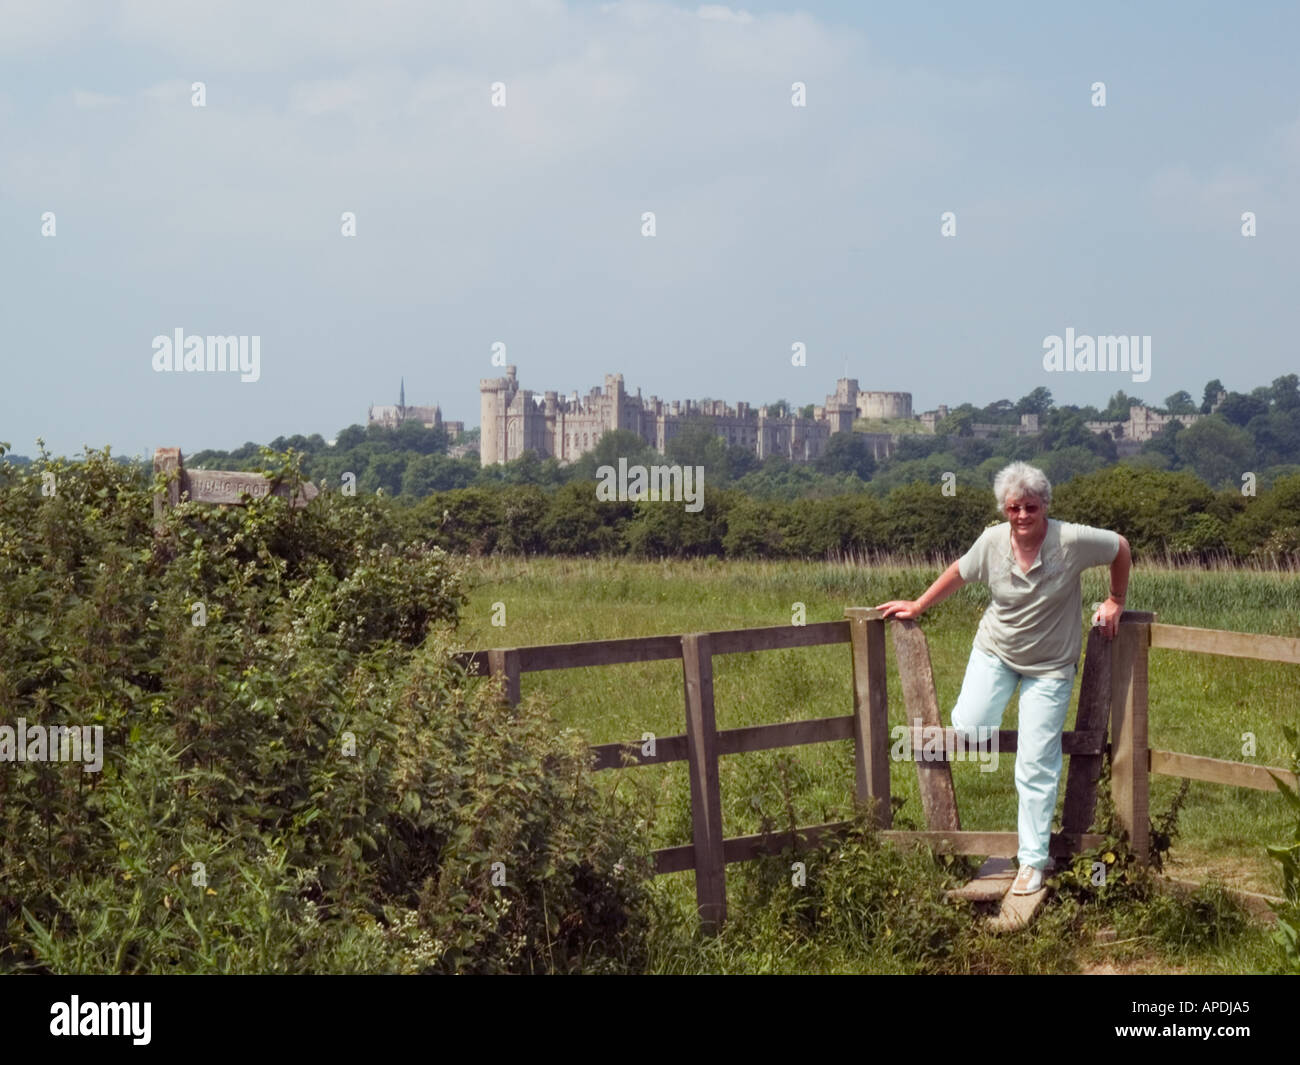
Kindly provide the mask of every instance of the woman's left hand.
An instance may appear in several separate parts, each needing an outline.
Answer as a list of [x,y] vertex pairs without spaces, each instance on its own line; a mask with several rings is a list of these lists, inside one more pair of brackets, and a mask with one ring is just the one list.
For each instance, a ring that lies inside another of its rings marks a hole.
[[1100,627],[1108,638],[1112,638],[1117,634],[1119,621],[1124,609],[1123,605],[1118,603],[1113,598],[1107,598],[1099,607],[1093,619],[1094,626]]

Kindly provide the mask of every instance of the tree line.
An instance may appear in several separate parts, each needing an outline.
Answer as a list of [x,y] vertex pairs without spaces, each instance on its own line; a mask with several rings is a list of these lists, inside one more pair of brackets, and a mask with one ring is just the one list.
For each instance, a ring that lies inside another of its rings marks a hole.
[[[703,510],[690,514],[680,501],[598,502],[592,482],[571,482],[549,492],[536,485],[476,486],[435,493],[421,502],[397,503],[414,529],[434,543],[454,552],[581,555],[628,554],[637,557],[702,557],[786,559],[906,554],[948,559],[966,550],[984,527],[1000,519],[991,489],[985,483],[956,480],[900,484],[883,497],[861,491],[793,501],[758,499],[737,488],[710,490],[706,481]],[[1279,478],[1272,487],[1253,496],[1231,489],[1215,491],[1190,473],[1116,466],[1073,478],[1055,490],[1050,512],[1054,518],[1114,529],[1124,534],[1139,556],[1273,561],[1300,558],[1300,474]]]

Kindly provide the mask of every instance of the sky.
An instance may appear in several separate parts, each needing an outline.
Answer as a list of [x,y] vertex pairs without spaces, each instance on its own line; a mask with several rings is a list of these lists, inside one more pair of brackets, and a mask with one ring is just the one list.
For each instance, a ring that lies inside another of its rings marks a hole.
[[[127,456],[179,445],[186,453],[364,424],[369,403],[394,403],[403,376],[408,404],[440,404],[444,418],[479,424],[479,380],[504,373],[491,359],[499,343],[525,389],[586,393],[615,371],[647,397],[821,403],[845,372],[867,390],[911,391],[915,410],[1016,398],[1044,385],[1059,403],[1102,404],[1119,388],[1154,402],[1214,378],[1243,391],[1297,370],[1300,218],[1300,4],[752,3],[743,6],[563,0],[0,0],[0,435],[19,455],[106,447]],[[1045,370],[1045,338],[1074,334],[1151,336],[1151,374]],[[155,338],[183,335],[258,337],[258,374],[158,371]],[[1243,236],[1242,213],[1253,212],[1256,236]]]

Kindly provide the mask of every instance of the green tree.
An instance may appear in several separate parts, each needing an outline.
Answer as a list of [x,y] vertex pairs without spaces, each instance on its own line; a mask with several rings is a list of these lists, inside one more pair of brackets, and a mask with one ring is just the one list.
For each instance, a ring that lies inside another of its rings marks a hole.
[[917,483],[901,486],[890,493],[883,507],[882,529],[888,550],[950,559],[966,550],[990,522],[996,520],[995,500],[991,491],[982,487],[967,486],[958,481],[955,495],[950,496],[942,494],[940,481],[928,484]]
[[869,481],[877,466],[871,447],[861,434],[849,432],[831,433],[824,452],[812,463],[815,469],[823,474],[852,473],[864,481]]
[[449,459],[442,455],[430,454],[414,456],[406,465],[402,480],[401,495],[421,500],[433,493],[467,487],[475,481],[478,471],[471,462]]
[[1226,482],[1239,485],[1241,474],[1254,468],[1255,448],[1250,434],[1229,422],[1217,414],[1202,418],[1178,435],[1176,449],[1181,461],[1212,487],[1218,487]]
[[976,419],[976,410],[971,404],[965,403],[954,409],[950,410],[950,413],[939,421],[936,426],[936,436],[970,436],[973,432],[972,425]]
[[1254,418],[1269,413],[1268,401],[1258,395],[1229,392],[1217,409],[1216,414],[1237,426],[1244,427]]
[[366,431],[364,427],[356,423],[338,432],[336,439],[335,446],[338,450],[347,451],[359,446],[366,441]]
[[1132,406],[1142,404],[1142,400],[1135,396],[1129,396],[1122,390],[1118,390],[1111,398],[1100,420],[1119,421],[1126,421],[1129,417],[1129,410]]
[[1289,412],[1300,410],[1300,375],[1292,373],[1276,378],[1272,383],[1271,389],[1273,406],[1280,411]]
[[1170,414],[1192,414],[1197,413],[1198,409],[1191,394],[1185,390],[1179,390],[1166,397],[1164,402],[1165,410]]
[[1074,477],[1095,471],[1106,465],[1106,461],[1093,451],[1085,447],[1075,445],[1044,453],[1041,457],[1039,464],[1053,485],[1062,484]]
[[785,503],[776,516],[784,550],[788,557],[824,559],[834,553],[863,553],[882,550],[887,547],[883,524],[883,508],[881,503],[871,495],[837,495],[811,506],[804,502]]
[[1226,392],[1221,381],[1217,378],[1207,382],[1203,392],[1203,398],[1200,409],[1201,414],[1210,414],[1218,401],[1219,394]]
[[1278,478],[1268,492],[1254,500],[1238,514],[1230,527],[1227,538],[1237,553],[1244,555],[1253,552],[1264,554],[1300,554],[1300,473]]
[[600,501],[596,495],[596,485],[589,481],[573,481],[561,487],[549,498],[547,510],[537,528],[549,554],[588,556],[617,553],[623,547],[623,529],[634,515],[634,504],[626,501]]
[[380,451],[371,457],[364,474],[359,478],[358,489],[372,495],[380,488],[386,495],[397,495],[401,490],[406,463],[411,456],[404,452]]
[[742,499],[727,512],[727,528],[721,542],[727,558],[776,558],[781,552],[781,534],[777,520],[777,505],[769,502],[747,499]]
[[1052,394],[1047,388],[1040,386],[1018,400],[1015,406],[1015,413],[1019,415],[1030,413],[1038,414],[1041,418],[1046,416],[1053,408]]
[[715,420],[708,415],[686,420],[676,436],[668,441],[665,450],[671,464],[704,466],[709,483],[720,486],[729,482],[728,445],[717,433]]
[[662,462],[662,456],[638,434],[625,430],[612,430],[601,435],[593,448],[568,466],[569,480],[596,481],[598,467],[607,466],[617,470],[619,458],[625,458],[629,465],[651,465]]
[[1009,399],[1002,399],[990,404],[977,413],[976,420],[984,423],[1001,424],[1012,424],[1018,421],[1015,405]]
[[1118,465],[1074,478],[1055,491],[1051,511],[1053,517],[1114,530],[1125,536],[1136,551],[1162,552],[1170,549],[1173,538],[1186,526],[1192,515],[1208,511],[1214,503],[1214,494],[1202,480],[1189,473],[1175,473]]
[[724,553],[722,542],[727,530],[727,513],[735,501],[729,492],[705,489],[703,510],[695,512],[685,511],[685,502],[643,500],[636,502],[634,516],[625,528],[625,539],[632,554],[644,558],[658,558],[671,557],[686,558],[710,556],[721,557]]

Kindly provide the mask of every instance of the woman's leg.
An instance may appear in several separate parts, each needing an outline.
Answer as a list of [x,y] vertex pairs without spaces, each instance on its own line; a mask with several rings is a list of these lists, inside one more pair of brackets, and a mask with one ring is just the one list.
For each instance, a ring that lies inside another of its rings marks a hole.
[[999,728],[1004,712],[1021,674],[1011,669],[996,656],[973,647],[957,702],[952,711],[952,726],[970,736],[975,736],[974,730],[980,727]]
[[1015,778],[1019,800],[1018,812],[1019,860],[1021,864],[1043,869],[1048,865],[1051,822],[1055,809],[1062,764],[1062,732],[1073,685],[1075,668],[1071,666],[1068,677],[1025,677],[1021,688]]

